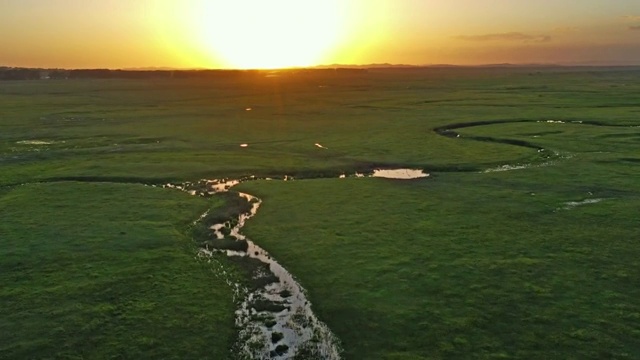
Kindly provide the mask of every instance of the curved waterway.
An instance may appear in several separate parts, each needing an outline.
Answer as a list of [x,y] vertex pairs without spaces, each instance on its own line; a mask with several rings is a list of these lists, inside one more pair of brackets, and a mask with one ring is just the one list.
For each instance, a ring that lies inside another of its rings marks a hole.
[[[235,322],[240,330],[237,342],[234,347],[235,357],[243,359],[290,359],[296,357],[319,359],[340,359],[341,347],[338,339],[325,324],[318,319],[314,313],[305,291],[295,278],[265,250],[244,235],[241,231],[247,220],[256,215],[262,202],[258,197],[244,193],[237,193],[251,205],[249,211],[241,214],[235,219],[209,226],[217,240],[234,239],[242,250],[223,250],[206,245],[199,250],[199,257],[214,261],[214,254],[219,253],[246,261],[258,262],[261,266],[252,266],[252,283],[258,284],[251,289],[245,288],[227,278],[227,282],[234,290],[239,306],[235,313]],[[244,181],[257,179],[252,177],[241,180],[202,180],[199,184],[186,183],[179,185],[168,184],[163,187],[173,188],[187,192],[192,195],[207,196],[222,192],[227,192],[234,186]],[[421,170],[407,169],[380,169],[367,176],[401,179],[423,178],[429,176]],[[197,221],[201,221],[208,215],[207,211]],[[355,173],[354,177],[363,177],[366,175]],[[290,176],[285,176],[283,181],[292,180]],[[219,270],[225,275],[224,269]]]
[[[540,158],[538,162],[528,163],[506,164],[500,166],[488,168],[480,171],[484,173],[499,172],[526,169],[533,167],[542,167],[554,164],[556,159],[569,158],[571,154],[562,154],[556,151],[552,151],[536,144],[522,140],[499,138],[483,136],[462,135],[454,130],[459,129],[491,125],[522,123],[533,123],[533,120],[489,120],[485,121],[480,121],[450,124],[432,129],[436,134],[447,137],[454,138],[461,138],[476,141],[486,142],[516,146],[536,150]],[[565,123],[562,121],[548,120],[547,123]],[[581,124],[583,122],[574,122]],[[543,121],[535,121],[539,123]]]
[[476,141],[504,144],[532,149],[538,152],[540,160],[532,163],[527,163],[507,164],[482,170],[483,173],[508,171],[524,169],[535,167],[542,167],[555,164],[555,160],[568,159],[574,155],[550,150],[534,143],[522,140],[491,137],[486,136],[462,135],[455,130],[459,129],[491,125],[526,123],[541,123],[553,125],[564,124],[619,128],[634,128],[638,127],[637,125],[625,124],[607,124],[602,122],[587,120],[559,120],[555,119],[541,120],[511,119],[513,120],[492,120],[455,123],[433,128],[434,132],[439,135],[452,138],[459,138]]
[[[252,205],[249,212],[241,214],[235,221],[215,224],[210,227],[217,239],[225,239],[223,231],[227,228],[230,238],[246,243],[246,250],[217,250],[206,247],[200,250],[200,257],[212,258],[215,252],[222,252],[231,257],[256,260],[265,265],[256,267],[252,275],[252,281],[262,285],[252,289],[242,289],[237,293],[243,297],[235,314],[235,321],[240,330],[238,339],[234,347],[235,357],[245,359],[289,359],[298,355],[306,358],[329,359],[340,359],[341,348],[337,338],[324,323],[319,320],[313,312],[304,290],[294,277],[266,251],[242,234],[241,230],[247,221],[256,214],[262,202],[257,197],[244,193],[238,194]],[[223,181],[206,181],[206,194],[210,195],[215,193],[227,191],[233,186],[241,182],[237,180]],[[194,195],[205,195],[197,190],[189,190],[189,185],[175,186]],[[240,284],[233,284],[234,288],[238,289]]]

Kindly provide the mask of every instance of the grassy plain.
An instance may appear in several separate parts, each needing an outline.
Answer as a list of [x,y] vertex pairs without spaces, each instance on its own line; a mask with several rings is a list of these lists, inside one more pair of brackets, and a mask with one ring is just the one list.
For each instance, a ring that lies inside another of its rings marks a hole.
[[40,358],[173,358],[225,358],[235,339],[232,295],[224,280],[213,276],[210,265],[195,259],[194,247],[186,230],[189,224],[209,207],[219,208],[223,202],[189,197],[180,192],[129,184],[54,182],[19,186],[0,196],[1,228],[0,287],[0,358],[13,359]]
[[[637,283],[640,253],[635,240],[640,229],[636,213],[640,205],[639,155],[640,126],[640,71],[632,69],[486,69],[371,70],[367,73],[287,72],[271,78],[259,73],[217,80],[113,80],[0,82],[0,181],[2,294],[7,314],[29,314],[27,322],[15,318],[1,322],[0,347],[26,357],[42,357],[43,351],[73,351],[86,357],[100,357],[112,350],[85,342],[97,330],[73,331],[95,315],[103,322],[99,334],[123,354],[144,354],[145,324],[122,322],[108,310],[115,305],[138,317],[140,310],[107,296],[98,299],[105,312],[86,301],[98,293],[134,293],[133,287],[146,286],[139,300],[146,305],[162,297],[191,315],[199,311],[198,325],[183,330],[185,315],[174,312],[163,318],[148,317],[148,327],[170,328],[171,335],[183,334],[196,358],[210,335],[218,341],[206,349],[218,355],[228,350],[233,337],[231,294],[204,264],[195,262],[188,224],[207,206],[221,206],[175,192],[119,182],[151,183],[249,175],[315,177],[332,176],[380,166],[412,166],[433,172],[427,180],[321,179],[284,182],[255,181],[240,185],[240,189],[263,198],[262,210],[248,224],[245,232],[299,278],[320,316],[343,342],[346,358],[620,358],[640,357],[640,289]],[[460,138],[437,135],[433,128],[477,121],[500,123],[454,129]],[[157,286],[138,280],[145,273],[167,278],[178,273],[181,280]],[[185,357],[183,345],[170,341],[162,346],[161,357]],[[105,255],[110,260],[101,264],[102,277],[88,279],[90,259]],[[520,170],[482,173],[504,164],[532,166]],[[534,144],[548,151],[498,142],[505,140]],[[56,251],[70,256],[37,260]],[[56,292],[48,288],[47,276],[55,276]],[[169,259],[153,260],[155,249]],[[48,274],[21,279],[22,274]],[[62,325],[65,333],[52,331]]]
[[[414,79],[414,74],[384,74],[372,76],[365,74],[315,74],[311,73],[271,78],[248,76],[234,79],[206,80],[118,80],[15,82],[1,84],[2,132],[3,171],[0,179],[4,184],[66,176],[105,176],[156,181],[193,179],[208,176],[299,174],[314,172],[334,174],[357,167],[368,167],[372,164],[412,164],[418,166],[474,166],[479,162],[497,162],[515,158],[532,156],[529,152],[503,145],[477,144],[472,148],[433,134],[429,127],[476,118],[476,111],[442,117],[440,112],[425,111],[424,101],[459,91],[451,88],[444,75]],[[54,143],[49,145],[33,146],[16,142],[35,139]],[[317,148],[314,143],[324,144],[330,151]],[[241,149],[240,143],[249,143],[249,148]]]
[[[588,186],[549,179],[542,168],[510,173],[472,174],[439,174],[432,179],[401,183],[378,179],[310,180],[287,183],[272,182],[243,184],[240,189],[264,198],[263,209],[245,230],[249,236],[260,241],[306,285],[318,313],[343,341],[347,358],[636,358],[640,350],[640,305],[636,300],[640,293],[633,280],[640,276],[636,237],[640,227],[635,213],[640,203],[638,184],[601,184]],[[597,197],[606,198],[601,203],[570,207],[565,203]]]

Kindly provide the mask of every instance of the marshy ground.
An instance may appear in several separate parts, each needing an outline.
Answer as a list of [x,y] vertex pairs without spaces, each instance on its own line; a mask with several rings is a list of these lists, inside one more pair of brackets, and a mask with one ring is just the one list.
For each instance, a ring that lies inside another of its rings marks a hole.
[[[218,178],[262,178],[232,188],[261,198],[261,211],[242,228],[245,234],[277,259],[303,286],[316,314],[340,340],[344,358],[592,358],[634,359],[640,356],[640,272],[637,210],[640,206],[640,118],[640,71],[632,68],[431,69],[357,72],[289,71],[272,78],[255,72],[217,79],[0,81],[0,301],[0,358],[102,358],[106,357],[231,358],[238,331],[234,324],[234,292],[227,280],[248,281],[245,267],[223,256],[213,264],[196,259],[203,232],[193,222],[209,209],[209,220],[230,220],[247,209],[227,195],[201,197],[161,188],[162,184]],[[416,168],[431,174],[425,179],[399,180],[339,175],[369,172],[378,168]]]

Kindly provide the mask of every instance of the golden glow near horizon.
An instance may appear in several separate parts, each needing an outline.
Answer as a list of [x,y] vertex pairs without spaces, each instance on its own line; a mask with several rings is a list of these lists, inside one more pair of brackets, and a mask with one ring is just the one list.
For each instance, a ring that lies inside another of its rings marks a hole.
[[384,39],[383,6],[368,3],[367,11],[363,11],[364,0],[348,2],[341,0],[273,0],[269,1],[241,0],[229,1],[193,0],[185,3],[166,1],[161,5],[156,4],[152,9],[148,24],[155,28],[161,42],[169,52],[177,54],[184,60],[186,66],[271,69],[276,68],[313,66],[339,57],[352,58],[372,44],[372,39]]
[[640,0],[583,0],[579,1],[539,0],[535,2],[507,0],[305,0],[24,0],[0,0],[0,62],[0,66],[95,68],[169,67],[180,68],[265,68],[307,66],[323,64],[365,64],[374,63],[435,64],[442,63],[467,65],[493,63],[640,64]]
[[201,6],[193,6],[197,13],[193,15],[195,25],[193,35],[199,46],[216,58],[220,58],[228,67],[243,68],[276,68],[313,65],[323,60],[326,55],[337,43],[341,34],[345,31],[346,21],[340,12],[340,0],[309,1],[291,0],[278,0],[258,2],[246,0],[236,0],[224,4],[223,11],[219,11],[221,4],[204,0]]

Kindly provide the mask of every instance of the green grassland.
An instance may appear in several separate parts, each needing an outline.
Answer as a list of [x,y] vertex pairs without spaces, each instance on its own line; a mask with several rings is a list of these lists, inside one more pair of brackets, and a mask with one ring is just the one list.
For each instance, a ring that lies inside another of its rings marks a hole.
[[223,203],[185,196],[181,193],[129,184],[56,182],[20,186],[0,196],[1,227],[0,290],[0,358],[14,359],[27,358],[174,358],[223,358],[234,341],[233,316],[234,307],[231,290],[221,278],[213,276],[211,266],[195,259],[195,251],[185,229],[209,207],[219,208]]
[[[365,74],[334,76],[286,75],[281,78],[248,78],[212,80],[119,81],[115,80],[29,82],[2,84],[2,125],[12,130],[2,132],[3,167],[2,181],[8,183],[59,176],[105,176],[181,180],[213,175],[226,176],[253,174],[335,172],[376,164],[412,164],[424,166],[459,166],[531,156],[528,152],[500,145],[476,144],[473,149],[430,133],[430,126],[474,118],[476,111],[441,118],[440,111],[430,112],[423,101],[448,91],[445,79],[424,83],[410,74],[404,76],[406,84],[399,84],[392,73],[373,79]],[[55,142],[46,146],[21,145],[16,142],[33,139]],[[315,142],[329,147],[330,152],[314,147]],[[240,151],[240,143],[249,143],[249,147]],[[416,83],[421,88],[405,89]]]
[[[192,222],[209,207],[225,215],[224,198],[198,199],[177,191],[141,185],[219,177],[295,175],[301,181],[251,181],[237,187],[264,200],[259,212],[244,231],[295,275],[308,292],[317,314],[341,339],[346,359],[640,358],[640,251],[638,247],[640,195],[640,72],[636,69],[476,69],[371,70],[367,72],[281,72],[274,77],[255,72],[232,78],[208,79],[30,81],[0,83],[0,300],[0,358],[103,358],[107,357],[228,358],[234,339],[232,293],[211,265],[195,260]],[[337,179],[337,175],[380,167],[417,167],[431,172],[431,178],[407,181],[367,178]],[[484,172],[505,165],[523,167],[512,171]]]
[[[246,232],[279,258],[307,287],[318,313],[343,341],[347,358],[636,358],[640,350],[640,305],[637,301],[640,291],[634,284],[640,273],[636,238],[640,227],[635,211],[640,204],[637,184],[603,184],[587,186],[579,184],[545,182],[544,168],[528,171],[485,174],[441,174],[431,180],[401,182],[378,179],[309,180],[288,183],[272,182],[243,184],[240,189],[262,197],[265,203],[259,214],[248,226]],[[564,203],[596,197],[605,197],[600,203],[568,208]]]

